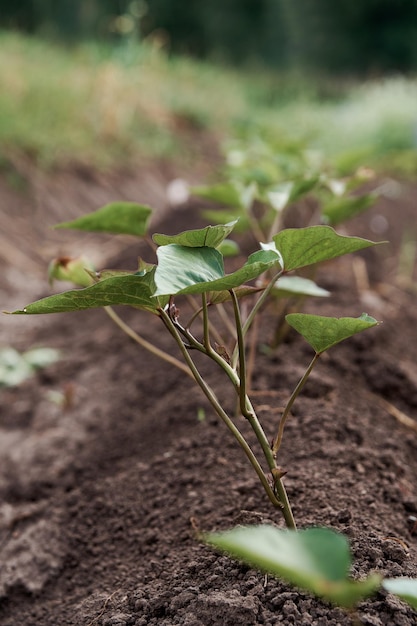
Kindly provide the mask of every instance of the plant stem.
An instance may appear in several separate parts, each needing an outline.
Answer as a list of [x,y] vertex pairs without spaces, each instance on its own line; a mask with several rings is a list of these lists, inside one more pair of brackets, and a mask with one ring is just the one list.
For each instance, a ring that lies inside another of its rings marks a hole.
[[305,384],[309,376],[321,353],[315,353],[315,354],[307,369],[295,388],[285,408],[279,424],[277,435],[274,441],[272,449],[275,458],[281,446],[283,436],[284,428],[292,407],[295,401]]
[[241,414],[247,418],[254,432],[263,451],[266,460],[273,476],[275,488],[282,506],[282,511],[288,528],[296,529],[295,522],[285,488],[281,480],[282,474],[279,468],[277,467],[275,458],[265,433],[258,419],[255,411],[246,393],[246,363],[244,339],[238,300],[234,291],[230,289],[235,315],[237,335],[237,342],[239,353],[239,370],[240,384],[239,393]]
[[117,326],[138,344],[156,356],[176,367],[193,379],[193,376],[189,368],[183,363],[174,357],[163,351],[156,346],[146,340],[138,334],[128,325],[122,320],[112,307],[108,306],[103,307],[107,314]]
[[[268,284],[256,302],[254,306],[250,312],[242,328],[243,337],[245,337],[255,318],[260,309],[268,298],[270,293],[279,277],[282,275],[283,270],[281,268],[273,277]],[[235,368],[238,360],[238,344],[237,342],[232,356],[232,366]]]
[[164,310],[160,309],[160,314],[163,321],[169,331],[177,343],[185,360],[191,371],[195,380],[200,387],[214,409],[218,415],[226,425],[242,448],[258,476],[270,500],[275,507],[282,509],[281,502],[276,496],[267,479],[262,468],[253,452],[244,437],[224,410],[209,385],[203,379],[182,340],[181,336],[169,316]]

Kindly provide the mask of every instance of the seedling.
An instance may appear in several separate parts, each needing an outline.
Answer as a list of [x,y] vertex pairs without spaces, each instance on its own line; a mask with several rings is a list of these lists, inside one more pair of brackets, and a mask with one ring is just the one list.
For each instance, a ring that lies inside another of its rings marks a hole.
[[[154,234],[152,246],[156,244],[157,265],[140,260],[137,270],[130,271],[106,270],[98,274],[88,270],[80,282],[79,265],[73,265],[75,279],[83,284],[87,275],[93,284],[42,299],[14,313],[23,314],[53,313],[103,307],[116,323],[143,347],[177,367],[196,381],[217,414],[242,448],[258,477],[272,505],[282,512],[287,527],[295,529],[296,525],[283,481],[284,470],[280,466],[279,454],[283,439],[284,428],[296,399],[321,354],[344,339],[377,325],[377,321],[365,314],[357,318],[344,317],[339,319],[300,314],[287,316],[288,323],[305,337],[314,349],[314,357],[291,395],[274,434],[266,432],[259,420],[254,406],[249,396],[246,351],[247,333],[281,277],[300,269],[375,245],[370,241],[361,238],[340,236],[330,226],[318,226],[280,231],[272,237],[271,243],[250,255],[240,267],[231,273],[226,273],[221,246],[237,223],[231,223],[186,231],[174,236]],[[116,203],[70,223],[64,223],[61,227],[134,234],[149,240],[147,224],[151,213],[149,208],[129,203]],[[260,450],[254,451],[239,428],[239,421],[233,418],[220,401],[200,370],[195,354],[202,354],[216,364],[223,372],[237,398],[239,412],[249,423],[257,438]],[[141,337],[114,312],[112,305],[129,305],[147,314],[156,316],[177,345],[182,361]],[[194,310],[183,319],[176,304],[183,295],[191,298]],[[218,320],[226,321],[229,341],[223,341]],[[243,320],[240,299],[246,299],[249,306]],[[59,276],[62,269],[58,261],[50,272]],[[221,316],[215,319],[213,312],[224,305]],[[262,276],[262,286],[253,286],[252,282]],[[71,267],[66,259],[65,268]]]

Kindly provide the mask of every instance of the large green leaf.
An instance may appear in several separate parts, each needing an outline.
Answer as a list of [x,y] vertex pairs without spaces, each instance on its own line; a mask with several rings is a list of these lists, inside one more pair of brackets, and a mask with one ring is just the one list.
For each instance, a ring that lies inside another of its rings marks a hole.
[[356,237],[350,237],[339,235],[330,226],[314,226],[310,227],[295,229],[287,229],[282,231],[273,237],[275,246],[282,256],[284,267],[283,269],[287,272],[320,262],[328,260],[375,245],[372,241]]
[[373,592],[379,587],[381,578],[376,574],[361,582],[352,581],[348,576],[351,560],[348,542],[344,536],[328,529],[316,528],[298,531],[283,530],[267,525],[248,527],[238,527],[226,532],[209,534],[206,538],[207,542],[250,564],[311,592],[336,604],[348,608],[353,606],[360,600]]
[[332,199],[323,207],[322,212],[323,221],[327,224],[334,226],[338,224],[346,221],[356,215],[366,210],[374,204],[377,198],[376,194],[368,194],[368,195],[348,197],[337,197]]
[[155,312],[160,303],[153,296],[154,290],[153,271],[143,276],[135,275],[122,275],[110,277],[84,289],[72,290],[47,297],[30,304],[23,309],[13,312],[17,314],[33,314],[56,313],[82,310],[113,305],[128,305],[153,312]]
[[107,232],[115,234],[129,234],[141,237],[146,235],[148,226],[148,222],[152,211],[150,207],[130,202],[116,202],[106,205],[96,211],[85,215],[75,220],[58,224],[54,228],[62,228],[101,232]]
[[257,277],[279,261],[276,252],[263,250],[253,253],[242,267],[232,274],[226,275],[224,271],[223,257],[218,250],[208,247],[192,248],[175,244],[159,247],[157,253],[159,262],[155,274],[156,291],[154,295],[167,295],[199,293],[227,290],[237,287]]
[[157,245],[162,246],[173,244],[189,247],[208,247],[217,248],[232,231],[237,221],[237,219],[224,225],[206,226],[205,228],[185,231],[177,235],[172,236],[160,234],[153,234],[153,240]]
[[414,608],[417,609],[417,579],[402,577],[391,579],[385,579],[382,583],[383,587],[389,592],[395,594]]
[[321,353],[340,342],[362,331],[377,325],[379,323],[374,318],[364,313],[358,318],[345,317],[341,318],[326,317],[316,315],[297,313],[286,315],[286,322],[304,337],[317,353]]

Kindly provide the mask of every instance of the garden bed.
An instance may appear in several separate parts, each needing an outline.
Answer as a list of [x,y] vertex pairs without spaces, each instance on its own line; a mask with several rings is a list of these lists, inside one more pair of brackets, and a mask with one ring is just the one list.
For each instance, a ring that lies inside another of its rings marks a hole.
[[[0,585],[0,624],[7,626],[41,625],[123,626],[162,625],[215,626],[295,624],[344,625],[351,621],[342,611],[210,550],[199,541],[197,533],[268,521],[282,526],[280,514],[269,505],[247,460],[213,414],[199,390],[172,368],[141,351],[99,311],[51,316],[32,326],[27,319],[4,318],[2,337],[18,331],[21,348],[36,344],[62,349],[63,359],[17,388],[1,390],[0,426],[1,554]],[[285,482],[299,527],[322,525],[347,533],[352,546],[355,578],[376,570],[388,576],[417,576],[417,455],[417,372],[415,350],[417,343],[416,293],[398,286],[398,256],[404,231],[415,223],[414,190],[405,185],[403,194],[394,200],[382,200],[365,215],[350,222],[347,229],[350,234],[390,240],[391,244],[323,265],[317,283],[332,292],[331,299],[309,301],[307,310],[325,315],[359,315],[364,309],[384,324],[349,340],[324,355],[296,404],[287,427],[280,465],[287,471]],[[272,438],[280,410],[311,357],[311,348],[291,333],[273,356],[260,353],[253,383],[255,402]],[[417,613],[395,597],[382,591],[358,607],[362,624],[415,625]],[[199,223],[194,207],[164,216],[158,232],[176,232]],[[132,267],[140,250],[134,246],[116,257],[118,267]],[[227,389],[217,372],[208,373],[211,383],[227,404]],[[33,297],[33,286],[9,296],[23,306]],[[152,337],[159,320],[145,317],[143,336]],[[52,402],[50,392],[58,392],[67,400],[65,408]],[[126,309],[123,316],[135,326],[142,315]],[[176,354],[168,336],[161,332],[161,344]],[[47,285],[39,283],[37,298],[47,293]],[[262,330],[266,334],[274,322],[270,317]]]

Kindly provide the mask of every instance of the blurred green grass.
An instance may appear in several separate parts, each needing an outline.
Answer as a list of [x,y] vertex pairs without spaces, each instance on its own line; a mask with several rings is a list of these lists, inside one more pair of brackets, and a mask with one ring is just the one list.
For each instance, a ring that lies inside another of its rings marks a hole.
[[70,50],[38,39],[3,31],[0,35],[0,158],[17,152],[31,155],[41,167],[77,161],[98,167],[122,166],[134,163],[138,157],[196,157],[199,152],[199,133],[206,132],[218,140],[233,134],[235,128],[261,129],[274,135],[307,142],[344,166],[353,162],[411,173],[417,171],[417,81],[403,78],[386,79],[353,86],[317,81],[311,78],[279,75],[253,68],[243,72],[185,58],[169,57],[155,44],[126,44],[113,48],[91,43]]

